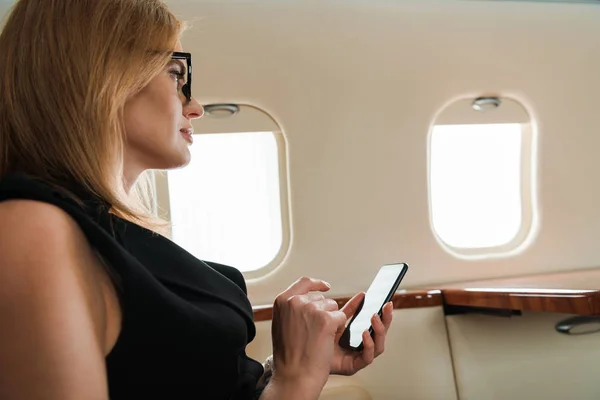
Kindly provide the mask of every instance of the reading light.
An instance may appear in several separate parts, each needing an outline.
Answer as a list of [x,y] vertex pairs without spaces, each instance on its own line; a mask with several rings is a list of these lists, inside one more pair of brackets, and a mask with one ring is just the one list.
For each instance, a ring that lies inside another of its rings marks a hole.
[[233,116],[239,112],[239,107],[234,104],[211,104],[203,106],[204,110],[206,116],[216,118],[227,118]]
[[475,99],[472,105],[473,109],[477,111],[486,111],[494,109],[500,106],[501,102],[500,98],[494,97],[480,97]]

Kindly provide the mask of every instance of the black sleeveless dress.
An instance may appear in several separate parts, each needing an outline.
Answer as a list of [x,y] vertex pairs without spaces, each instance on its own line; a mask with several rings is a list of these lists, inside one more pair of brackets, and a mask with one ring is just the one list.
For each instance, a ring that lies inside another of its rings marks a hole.
[[140,226],[109,213],[109,204],[82,191],[76,193],[86,204],[82,207],[60,191],[47,184],[21,174],[10,174],[0,179],[0,201],[11,199],[29,199],[50,203],[63,209],[77,222],[91,245],[107,263],[119,295],[123,316],[121,332],[115,347],[105,359],[111,400],[130,399],[254,399],[261,395],[255,386],[263,373],[262,364],[246,356],[245,347],[255,336],[255,326],[243,276],[237,269],[215,263],[201,261],[171,241]]

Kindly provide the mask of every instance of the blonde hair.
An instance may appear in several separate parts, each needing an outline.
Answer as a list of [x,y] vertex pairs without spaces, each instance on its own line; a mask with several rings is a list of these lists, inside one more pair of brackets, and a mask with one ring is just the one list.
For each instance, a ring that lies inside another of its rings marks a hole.
[[140,177],[127,195],[122,191],[123,161],[125,135],[123,110],[128,99],[142,89],[164,69],[186,25],[172,14],[161,0],[19,0],[13,7],[4,24],[0,40],[0,178],[9,172],[21,172],[64,189],[73,182],[112,205],[112,211],[121,217],[155,230],[164,229],[166,222],[155,216],[151,207],[151,175],[147,173]]

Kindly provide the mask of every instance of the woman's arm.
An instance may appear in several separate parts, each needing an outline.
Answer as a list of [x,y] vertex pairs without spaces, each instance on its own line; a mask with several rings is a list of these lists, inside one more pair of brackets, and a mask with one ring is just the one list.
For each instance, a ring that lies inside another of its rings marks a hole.
[[70,400],[80,399],[103,400],[108,399],[104,357],[106,316],[102,294],[97,282],[97,260],[79,227],[65,212],[49,204],[26,200],[11,200],[0,203],[0,333],[0,398],[4,400],[25,399]]

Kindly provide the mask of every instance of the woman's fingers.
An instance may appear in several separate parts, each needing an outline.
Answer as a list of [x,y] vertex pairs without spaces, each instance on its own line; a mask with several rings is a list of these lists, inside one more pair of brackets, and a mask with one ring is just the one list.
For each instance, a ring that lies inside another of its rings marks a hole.
[[373,361],[375,357],[375,344],[368,330],[363,332],[363,342],[362,359],[366,365],[370,365]]
[[328,291],[331,287],[328,283],[322,280],[311,278],[306,276],[299,279],[291,285],[283,292],[277,297],[280,298],[287,299],[296,295],[302,295],[312,291],[322,291],[320,292]]
[[374,356],[376,357],[380,355],[384,352],[385,347],[386,329],[382,321],[378,315],[374,315],[371,321],[374,333],[374,339],[373,337],[374,345]]
[[330,288],[324,281],[308,278],[302,278],[293,284],[276,298],[273,308],[272,337],[274,359],[278,369],[274,372],[281,379],[295,379],[301,377],[317,384],[320,388],[327,381],[331,368],[331,362],[334,352],[334,339],[337,332],[346,325],[346,314],[338,309],[338,303],[332,299],[326,299],[320,291],[325,291]]
[[385,332],[386,334],[389,329],[391,325],[393,317],[393,304],[392,302],[388,302],[383,308],[382,317],[382,321],[385,328]]
[[365,294],[364,292],[360,292],[354,296],[342,307],[341,311],[343,311],[346,315],[347,319],[353,318],[352,317],[360,307],[364,298]]

